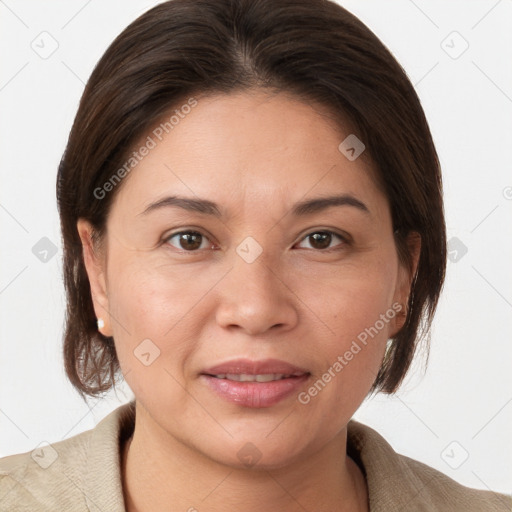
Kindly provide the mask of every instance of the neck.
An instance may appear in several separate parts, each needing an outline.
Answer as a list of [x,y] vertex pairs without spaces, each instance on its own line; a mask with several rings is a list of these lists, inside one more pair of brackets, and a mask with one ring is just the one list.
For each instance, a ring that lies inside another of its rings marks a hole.
[[346,455],[346,428],[342,431],[320,451],[311,456],[277,469],[242,469],[230,467],[217,462],[194,450],[167,434],[163,445],[161,437],[148,435],[152,430],[138,406],[134,434],[123,447],[122,465],[124,497],[127,512],[166,511],[170,509],[191,512],[206,510],[213,512],[238,509],[247,512],[266,510],[279,510],[283,512],[291,512],[309,510],[329,510],[335,512],[367,512],[368,508],[366,481],[360,469],[351,458]]

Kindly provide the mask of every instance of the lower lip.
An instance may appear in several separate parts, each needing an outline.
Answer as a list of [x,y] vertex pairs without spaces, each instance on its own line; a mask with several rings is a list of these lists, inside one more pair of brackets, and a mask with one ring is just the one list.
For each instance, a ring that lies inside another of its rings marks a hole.
[[310,377],[307,373],[302,376],[283,379],[275,381],[265,382],[241,382],[225,379],[221,379],[207,375],[201,375],[206,382],[219,396],[228,401],[244,407],[255,408],[263,408],[273,406],[286,398],[292,394],[297,393],[305,381]]

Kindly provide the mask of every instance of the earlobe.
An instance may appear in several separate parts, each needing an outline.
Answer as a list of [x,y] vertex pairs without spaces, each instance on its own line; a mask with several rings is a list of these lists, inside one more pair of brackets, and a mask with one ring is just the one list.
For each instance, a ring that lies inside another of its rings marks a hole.
[[84,219],[79,219],[77,223],[77,229],[81,240],[83,257],[86,270],[89,280],[94,308],[97,319],[98,331],[105,336],[112,336],[107,289],[105,275],[105,267],[104,254],[100,254],[93,240],[93,228],[91,224]]

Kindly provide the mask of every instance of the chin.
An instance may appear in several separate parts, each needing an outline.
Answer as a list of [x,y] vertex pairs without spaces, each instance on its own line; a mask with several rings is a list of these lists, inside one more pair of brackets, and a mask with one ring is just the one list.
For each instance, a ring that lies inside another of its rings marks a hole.
[[265,435],[260,434],[252,436],[246,432],[242,435],[230,439],[229,444],[224,441],[215,446],[206,446],[198,447],[201,453],[216,462],[237,470],[266,471],[284,468],[297,461],[309,451],[314,452],[315,450],[310,449],[303,439],[301,443],[297,442],[300,435],[294,436],[287,431],[285,436],[277,436],[271,440],[272,434],[268,437],[268,429]]

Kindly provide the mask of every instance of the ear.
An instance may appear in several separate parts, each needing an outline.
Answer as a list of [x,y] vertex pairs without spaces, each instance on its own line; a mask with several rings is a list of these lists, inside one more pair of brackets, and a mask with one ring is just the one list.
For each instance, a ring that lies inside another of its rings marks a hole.
[[105,336],[112,336],[106,280],[106,253],[99,250],[94,241],[92,236],[94,231],[92,225],[87,220],[80,218],[77,223],[77,229],[82,243],[83,255],[85,265],[89,280],[94,309],[97,319],[103,321],[103,326],[99,325],[98,328],[99,332]]
[[407,261],[399,260],[399,269],[396,286],[394,300],[393,304],[397,303],[402,307],[394,319],[393,333],[391,337],[395,336],[405,324],[408,314],[408,306],[409,298],[418,266],[421,249],[421,235],[415,231],[408,234],[406,239]]

